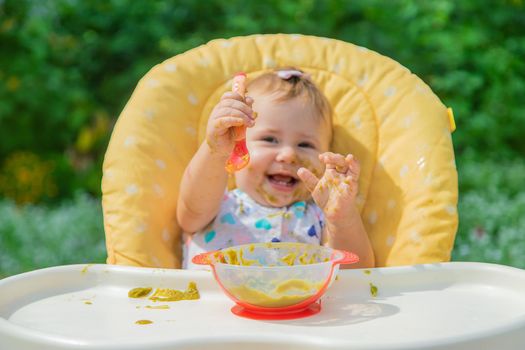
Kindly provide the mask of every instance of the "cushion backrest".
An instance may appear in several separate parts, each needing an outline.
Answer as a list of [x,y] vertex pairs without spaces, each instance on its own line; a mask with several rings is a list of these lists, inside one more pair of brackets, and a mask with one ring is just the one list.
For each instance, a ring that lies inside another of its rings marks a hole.
[[358,202],[364,223],[374,248],[377,266],[388,266],[449,261],[457,226],[457,175],[451,138],[451,125],[447,109],[425,83],[396,61],[367,49],[337,40],[309,36],[277,34],[250,36],[216,40],[169,59],[151,69],[140,81],[116,123],[104,161],[102,186],[104,221],[109,263],[114,264],[161,267],[181,267],[181,233],[176,221],[176,206],[182,172],[204,138],[208,116],[222,94],[231,88],[231,78],[238,71],[246,72],[249,79],[277,67],[294,66],[306,71],[325,94],[334,109],[334,137],[331,149],[342,154],[353,153],[360,161],[362,169]]

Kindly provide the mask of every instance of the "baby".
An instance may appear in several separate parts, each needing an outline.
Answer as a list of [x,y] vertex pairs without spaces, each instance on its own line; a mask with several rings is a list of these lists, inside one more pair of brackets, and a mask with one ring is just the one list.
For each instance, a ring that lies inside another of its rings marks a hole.
[[[248,86],[249,96],[245,98],[234,92],[226,92],[212,111],[207,125],[206,142],[202,143],[186,169],[182,178],[177,210],[177,220],[184,232],[183,268],[200,268],[191,263],[191,258],[200,253],[242,244],[264,242],[300,242],[323,245],[354,252],[360,257],[360,263],[349,266],[355,268],[373,267],[375,263],[373,251],[356,205],[356,196],[358,191],[359,165],[352,155],[342,155],[328,152],[332,134],[331,109],[327,100],[304,72],[291,68],[264,74],[253,80]],[[228,177],[225,164],[238,140],[245,137],[251,158],[247,167],[235,173],[236,190],[226,192]],[[245,136],[235,132],[240,127],[246,127]]]

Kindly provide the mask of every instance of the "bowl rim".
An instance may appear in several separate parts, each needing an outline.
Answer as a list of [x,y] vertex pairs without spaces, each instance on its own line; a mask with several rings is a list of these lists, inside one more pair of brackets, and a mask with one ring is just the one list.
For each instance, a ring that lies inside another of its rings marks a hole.
[[[337,249],[320,245],[298,242],[262,242],[260,243],[252,243],[240,245],[224,248],[220,250],[205,252],[197,255],[192,258],[193,263],[201,265],[209,265],[214,268],[216,266],[227,266],[231,268],[241,269],[245,270],[246,269],[279,269],[283,268],[294,269],[302,268],[306,266],[318,266],[324,264],[334,265],[345,264],[353,264],[359,262],[359,256],[355,253],[344,250]],[[288,265],[267,266],[253,265],[235,265],[221,262],[211,258],[211,256],[228,249],[237,248],[241,248],[247,246],[252,246],[255,245],[265,245],[269,247],[273,246],[294,245],[298,245],[315,247],[317,249],[327,250],[331,251],[330,260],[310,264]],[[340,254],[340,257],[334,258],[334,254]]]
[[[326,250],[330,251],[330,259],[326,261],[323,261],[310,264],[288,265],[277,265],[273,266],[265,265],[236,265],[227,263],[223,263],[219,261],[210,263],[210,265],[228,266],[237,269],[280,269],[284,268],[291,269],[297,269],[309,266],[317,266],[326,264],[330,265],[337,264],[337,262],[345,257],[345,252],[334,248],[309,243],[299,242],[259,242],[257,243],[251,243],[233,246],[214,251],[215,252],[219,252],[234,248],[242,249],[243,247],[258,246],[262,246],[266,245],[268,249],[274,248],[278,249],[285,246],[306,246],[321,250]],[[334,255],[338,254],[339,256],[334,259]]]

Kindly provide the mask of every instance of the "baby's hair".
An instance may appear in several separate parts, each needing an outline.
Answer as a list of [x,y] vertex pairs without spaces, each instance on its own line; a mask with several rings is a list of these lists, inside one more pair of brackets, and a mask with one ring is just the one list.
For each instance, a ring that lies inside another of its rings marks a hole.
[[248,85],[248,96],[251,91],[255,91],[261,93],[275,95],[275,101],[284,101],[299,97],[306,97],[314,109],[323,121],[327,122],[330,129],[332,128],[332,109],[327,99],[319,89],[310,79],[308,75],[301,70],[294,67],[284,67],[271,72],[265,73],[252,80]]

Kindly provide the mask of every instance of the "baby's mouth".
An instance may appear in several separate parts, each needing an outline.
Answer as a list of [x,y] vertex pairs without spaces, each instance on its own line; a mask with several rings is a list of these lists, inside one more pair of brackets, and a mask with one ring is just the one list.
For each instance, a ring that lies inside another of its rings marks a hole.
[[297,184],[299,180],[295,177],[291,175],[285,174],[268,174],[267,176],[268,180],[272,185],[278,189],[286,190],[291,189],[293,189],[296,184]]

